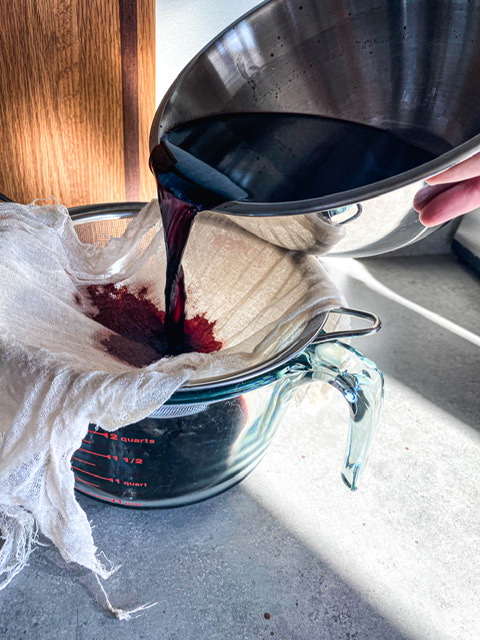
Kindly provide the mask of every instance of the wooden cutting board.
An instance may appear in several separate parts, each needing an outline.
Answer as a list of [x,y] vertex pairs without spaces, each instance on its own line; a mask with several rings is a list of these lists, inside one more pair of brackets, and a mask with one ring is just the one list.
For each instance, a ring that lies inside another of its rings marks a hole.
[[149,200],[155,193],[154,180],[148,169],[148,137],[155,110],[154,75],[155,41],[155,0],[17,0],[2,4],[2,25],[0,35],[0,192],[19,202],[27,202],[52,195],[67,206],[105,202]]

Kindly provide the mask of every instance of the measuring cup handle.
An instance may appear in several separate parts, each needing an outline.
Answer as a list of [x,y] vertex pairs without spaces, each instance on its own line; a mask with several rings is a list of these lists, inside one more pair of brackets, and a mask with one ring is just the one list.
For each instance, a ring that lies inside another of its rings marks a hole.
[[342,479],[352,491],[356,490],[368,457],[376,430],[383,401],[384,385],[383,375],[373,362],[350,346],[337,341],[331,341],[320,344],[312,344],[302,354],[309,362],[307,379],[327,382],[341,393],[349,405],[350,411],[349,433],[345,461],[342,471]]

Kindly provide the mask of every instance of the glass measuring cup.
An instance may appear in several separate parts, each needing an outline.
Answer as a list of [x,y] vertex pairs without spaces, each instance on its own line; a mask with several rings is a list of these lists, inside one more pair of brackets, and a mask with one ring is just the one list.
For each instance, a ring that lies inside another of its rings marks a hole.
[[319,334],[309,346],[287,362],[272,369],[261,370],[236,381],[181,388],[156,412],[143,420],[110,433],[91,425],[80,447],[72,458],[76,490],[112,504],[130,507],[172,507],[185,505],[212,497],[228,489],[246,477],[262,459],[280,423],[286,407],[298,387],[309,381],[324,381],[340,391],[350,408],[350,426],[342,477],[349,489],[356,490],[367,459],[378,420],[383,398],[383,376],[374,364],[355,349],[335,338],[373,333],[380,328],[380,321],[372,314],[356,310],[338,309],[339,313],[350,313],[371,321],[373,325],[367,329]]

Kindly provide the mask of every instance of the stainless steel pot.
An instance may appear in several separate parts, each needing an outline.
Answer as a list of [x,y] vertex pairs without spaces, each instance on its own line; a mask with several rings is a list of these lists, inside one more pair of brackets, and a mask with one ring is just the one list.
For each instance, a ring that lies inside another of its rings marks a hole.
[[340,119],[388,130],[413,143],[419,142],[436,156],[434,160],[387,179],[361,187],[313,199],[279,203],[230,201],[218,206],[216,210],[235,215],[286,215],[319,212],[332,216],[352,218],[352,213],[362,212],[349,222],[345,238],[335,248],[335,254],[361,256],[378,254],[413,242],[431,231],[424,228],[412,206],[413,197],[427,178],[467,158],[480,149],[480,35],[479,2],[467,0],[269,0],[239,19],[200,52],[179,75],[159,106],[151,130],[151,147],[173,128],[197,118],[221,114],[273,112],[308,114]]
[[[345,458],[342,468],[342,478],[350,489],[355,490],[361,477],[373,440],[383,400],[383,376],[374,363],[339,339],[372,334],[380,329],[380,320],[370,312],[341,308],[330,313],[348,314],[367,321],[367,327],[326,332],[324,328],[329,313],[317,315],[289,347],[249,369],[187,383],[175,392],[168,401],[147,418],[111,433],[90,424],[81,446],[71,459],[77,490],[98,499],[128,507],[170,507],[184,505],[214,496],[241,481],[259,463],[272,440],[287,405],[298,387],[309,381],[325,381],[340,392],[349,406],[349,432]],[[84,242],[98,242],[104,234],[119,235],[142,207],[142,203],[115,203],[72,208],[70,212],[79,238]]]

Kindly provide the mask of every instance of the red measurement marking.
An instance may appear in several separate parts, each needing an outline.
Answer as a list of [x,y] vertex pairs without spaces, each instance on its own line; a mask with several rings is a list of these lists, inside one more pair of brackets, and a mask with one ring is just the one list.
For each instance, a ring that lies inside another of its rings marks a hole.
[[114,479],[112,478],[108,478],[80,469],[72,465],[72,468],[83,473],[85,473],[92,476],[100,479],[109,481],[113,483],[114,481]]
[[155,439],[139,438],[122,437],[119,439],[123,442],[128,443],[149,444],[155,444]]
[[100,485],[94,484],[80,478],[76,478],[77,481],[81,482],[90,486],[91,486],[95,487],[100,488]]
[[143,464],[143,459],[137,458],[132,458],[124,457],[123,460],[128,463],[133,464]]
[[85,494],[93,497],[98,498],[101,500],[109,501],[113,503],[123,504],[121,499],[113,499],[102,496],[89,492],[82,488],[81,487],[80,491]]
[[97,466],[94,463],[88,462],[79,458],[72,456],[72,459],[79,461],[79,462],[93,466]]
[[82,439],[82,441],[88,444],[92,444],[92,441],[84,439]]
[[98,431],[94,430],[88,430],[88,433],[90,433],[102,436],[108,439],[109,436],[108,433],[102,433]]
[[103,454],[92,451],[86,450],[82,448],[78,449],[81,451],[83,451],[89,454],[98,456],[110,459],[112,459],[112,456],[109,454]]

